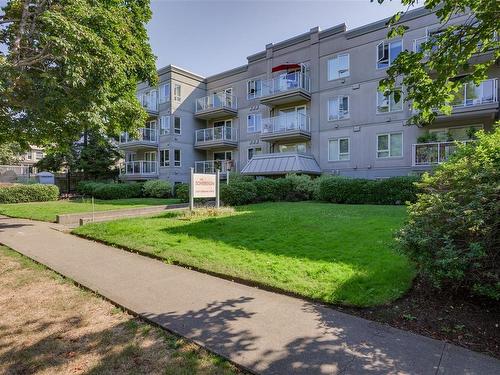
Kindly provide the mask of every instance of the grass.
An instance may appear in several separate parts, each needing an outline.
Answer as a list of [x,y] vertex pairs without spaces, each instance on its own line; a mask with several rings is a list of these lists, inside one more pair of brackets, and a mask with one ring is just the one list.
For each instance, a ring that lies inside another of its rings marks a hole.
[[143,252],[153,254],[167,261],[253,282],[329,303],[362,306],[368,306],[386,303],[398,298],[410,287],[414,274],[414,269],[407,258],[394,250],[393,232],[400,227],[406,216],[406,208],[395,206],[340,205],[306,202],[294,203],[267,203],[239,207],[234,214],[228,213],[218,217],[187,217],[181,214],[170,213],[151,218],[138,218],[86,225],[76,229],[74,233]]
[[[13,204],[0,204],[0,214],[12,217],[24,218],[36,220],[55,222],[57,214],[66,214],[92,212],[92,204],[90,198],[79,198],[79,199],[44,202],[21,203]],[[102,200],[95,200],[95,211],[103,211],[127,208],[133,208],[154,205],[164,205],[168,204],[179,203],[179,200],[175,199],[145,198],[134,198],[130,199]]]
[[228,375],[241,373],[232,365],[220,357],[209,353],[198,346],[133,317],[110,303],[87,291],[82,290],[55,273],[7,248],[0,246],[0,333],[0,374],[159,374]]

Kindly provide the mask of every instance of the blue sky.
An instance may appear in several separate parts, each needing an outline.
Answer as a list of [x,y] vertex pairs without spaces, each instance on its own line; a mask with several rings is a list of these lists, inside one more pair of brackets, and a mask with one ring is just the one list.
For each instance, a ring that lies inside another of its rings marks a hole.
[[[278,42],[305,32],[316,26],[325,29],[344,22],[351,29],[392,15],[397,11],[403,9],[400,0],[387,0],[380,6],[377,1],[363,0],[201,0],[151,0],[153,14],[152,21],[147,25],[153,51],[158,58],[156,66],[161,67],[171,64],[176,65],[203,76],[207,76],[245,64],[247,56],[263,50],[268,43]],[[6,0],[0,0],[0,6],[5,5]]]

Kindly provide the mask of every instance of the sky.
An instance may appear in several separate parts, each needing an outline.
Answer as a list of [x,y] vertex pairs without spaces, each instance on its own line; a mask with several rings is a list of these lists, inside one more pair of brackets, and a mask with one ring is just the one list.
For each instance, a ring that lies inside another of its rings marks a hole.
[[[157,58],[158,68],[171,64],[178,66],[203,76],[208,76],[246,64],[248,56],[264,50],[267,43],[275,43],[306,32],[317,25],[323,30],[342,23],[346,24],[349,30],[390,16],[399,10],[404,10],[400,0],[385,0],[381,6],[377,1],[363,0],[187,0],[151,0],[152,18],[147,27],[153,51]],[[0,0],[0,6],[5,5],[6,0]]]

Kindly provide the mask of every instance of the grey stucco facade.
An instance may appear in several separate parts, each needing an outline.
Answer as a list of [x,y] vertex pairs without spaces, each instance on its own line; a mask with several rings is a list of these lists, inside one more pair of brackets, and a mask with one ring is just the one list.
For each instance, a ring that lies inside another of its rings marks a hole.
[[[198,171],[210,171],[215,168],[257,175],[269,175],[265,169],[266,154],[278,152],[311,156],[318,163],[309,170],[288,171],[316,174],[316,171],[353,177],[380,178],[418,173],[431,168],[452,150],[454,144],[446,142],[452,133],[454,140],[466,140],[465,135],[471,127],[489,129],[498,118],[498,79],[500,68],[496,64],[489,72],[489,80],[476,90],[475,97],[456,107],[450,116],[441,116],[429,130],[404,124],[412,114],[408,103],[394,103],[377,98],[378,83],[385,75],[387,66],[398,50],[413,49],[438,26],[435,15],[421,8],[408,13],[403,21],[409,28],[404,38],[387,41],[386,20],[348,31],[344,24],[322,31],[317,28],[285,41],[267,45],[263,51],[248,57],[246,65],[209,77],[202,77],[177,67],[168,66],[159,70],[160,83],[156,89],[139,84],[138,97],[144,101],[144,94],[156,90],[154,109],[149,111],[151,121],[155,122],[156,136],[146,142],[121,142],[121,147],[127,154],[128,167],[121,176],[125,179],[136,180],[155,178],[167,179],[173,182],[187,182],[191,166]],[[417,138],[427,131],[435,133],[438,139],[428,145],[418,145]],[[249,157],[259,154],[261,172],[249,163]],[[168,131],[160,129],[166,116],[170,116]],[[166,100],[159,100],[166,83],[168,92]],[[174,152],[178,157],[180,149],[180,162],[174,159]],[[165,163],[165,153],[168,149],[169,160]],[[139,166],[146,157],[148,163]],[[461,22],[458,17],[452,22]]]

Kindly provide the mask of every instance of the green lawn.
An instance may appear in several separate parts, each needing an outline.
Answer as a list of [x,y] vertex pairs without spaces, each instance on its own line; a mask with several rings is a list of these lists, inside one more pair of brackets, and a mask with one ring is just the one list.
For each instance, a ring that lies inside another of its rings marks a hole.
[[[13,217],[25,218],[44,221],[55,221],[58,214],[81,213],[88,212],[92,212],[92,204],[90,198],[84,199],[79,199],[71,200],[64,200],[48,202],[21,203],[15,204],[0,204],[0,214]],[[134,198],[132,199],[100,200],[95,200],[95,211],[101,211],[148,206],[153,205],[162,205],[166,204],[179,203],[179,200],[175,199],[141,198]]]
[[238,208],[236,214],[212,218],[182,219],[171,213],[151,218],[138,218],[86,225],[76,229],[75,233],[159,256],[168,261],[256,282],[326,302],[362,306],[376,305],[391,301],[402,295],[410,287],[414,274],[414,268],[405,257],[394,250],[393,231],[400,227],[406,216],[405,207],[391,206],[345,205],[302,202],[298,203],[270,203],[251,205]]

